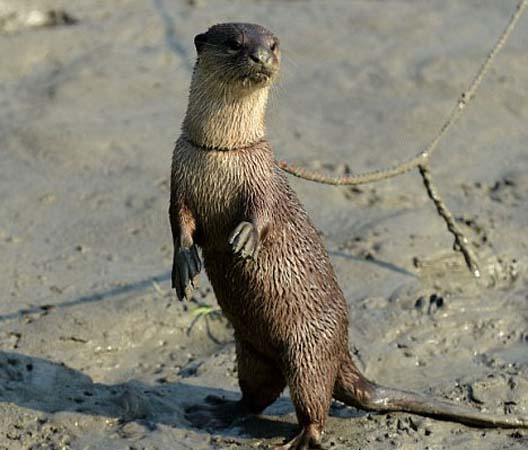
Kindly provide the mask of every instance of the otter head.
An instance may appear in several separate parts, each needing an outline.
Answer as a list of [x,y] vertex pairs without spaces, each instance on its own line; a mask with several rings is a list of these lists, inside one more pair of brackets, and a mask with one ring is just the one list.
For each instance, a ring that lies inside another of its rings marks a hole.
[[205,148],[227,150],[250,146],[264,138],[265,132],[265,111],[270,86],[278,73],[280,62],[279,40],[269,31],[260,25],[241,23],[226,23],[212,26],[207,32],[197,35],[194,40],[198,55],[191,83],[188,106],[182,129],[184,136],[196,146]]
[[252,90],[270,86],[279,70],[280,60],[279,40],[267,29],[257,24],[239,23],[226,23],[212,26],[207,32],[197,35],[194,40],[198,55],[197,68],[206,72],[207,76],[214,77],[214,83],[222,82],[227,87],[244,88]]

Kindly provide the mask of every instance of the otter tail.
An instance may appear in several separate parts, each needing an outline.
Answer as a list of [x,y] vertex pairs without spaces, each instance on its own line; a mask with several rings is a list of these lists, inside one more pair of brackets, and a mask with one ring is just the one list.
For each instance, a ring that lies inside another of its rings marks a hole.
[[365,378],[358,370],[349,355],[342,367],[334,389],[334,398],[350,406],[365,410],[381,412],[407,412],[429,417],[456,422],[475,427],[488,428],[528,428],[528,418],[509,416],[498,416],[487,414],[457,405],[450,402],[436,399],[420,394],[381,386]]

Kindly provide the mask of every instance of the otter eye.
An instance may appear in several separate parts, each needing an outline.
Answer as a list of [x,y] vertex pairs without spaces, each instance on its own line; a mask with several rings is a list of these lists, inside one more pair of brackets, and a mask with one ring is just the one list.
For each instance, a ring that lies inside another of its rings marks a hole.
[[271,50],[274,51],[276,50],[278,46],[278,42],[277,41],[273,41],[270,47]]
[[229,49],[235,51],[240,50],[242,46],[241,42],[235,39],[230,39],[226,44],[228,48]]

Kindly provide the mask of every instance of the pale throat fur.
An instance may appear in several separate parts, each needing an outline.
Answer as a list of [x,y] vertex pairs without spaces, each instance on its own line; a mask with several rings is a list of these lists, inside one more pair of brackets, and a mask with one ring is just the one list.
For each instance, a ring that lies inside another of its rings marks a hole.
[[251,146],[264,139],[266,106],[269,92],[269,86],[248,86],[234,85],[228,82],[220,82],[213,70],[212,74],[199,66],[203,61],[198,61],[194,71],[191,84],[187,111],[183,122],[182,131],[183,136],[196,146],[224,150],[229,150]]

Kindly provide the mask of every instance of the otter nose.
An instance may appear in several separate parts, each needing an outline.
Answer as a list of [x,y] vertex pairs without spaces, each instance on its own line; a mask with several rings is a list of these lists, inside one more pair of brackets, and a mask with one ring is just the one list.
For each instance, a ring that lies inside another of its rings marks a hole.
[[261,64],[265,66],[270,66],[273,62],[273,58],[271,52],[263,46],[257,46],[249,52],[250,59],[256,63]]

